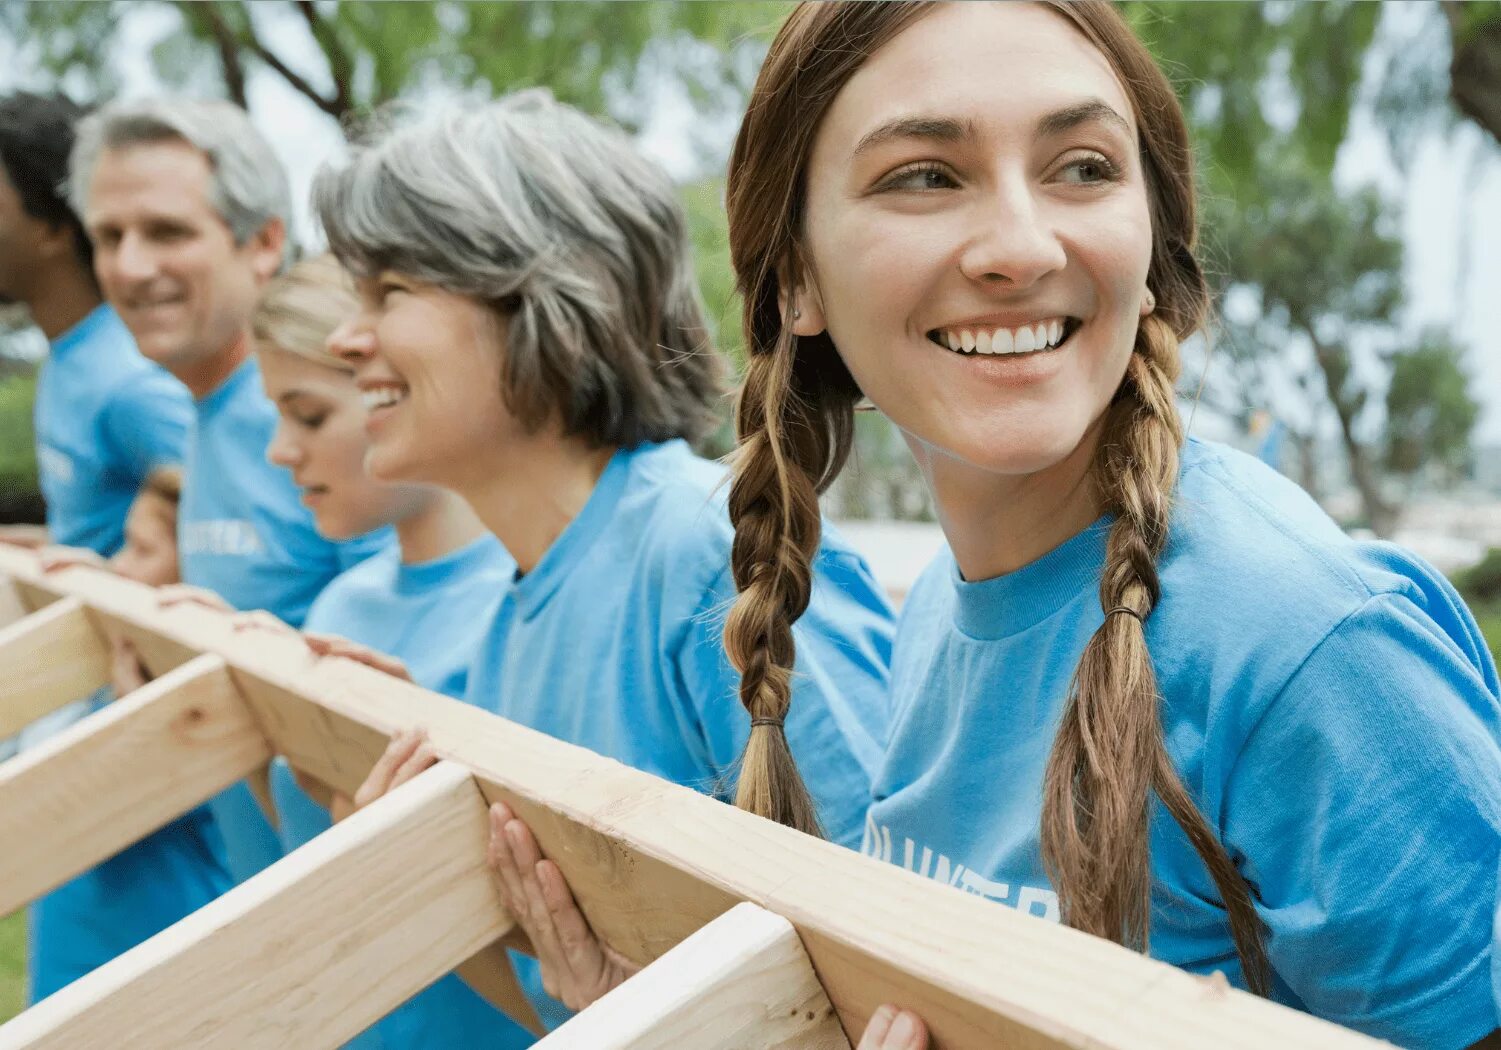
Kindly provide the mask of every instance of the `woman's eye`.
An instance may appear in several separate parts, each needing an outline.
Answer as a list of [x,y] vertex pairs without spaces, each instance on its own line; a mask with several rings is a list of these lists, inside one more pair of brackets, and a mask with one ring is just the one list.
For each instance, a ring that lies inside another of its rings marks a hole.
[[1090,184],[1111,181],[1118,176],[1118,169],[1109,159],[1098,155],[1078,159],[1065,166],[1060,172],[1060,181],[1081,184]]
[[938,165],[927,164],[898,171],[887,179],[880,187],[884,190],[928,191],[955,188],[957,183],[944,167]]
[[326,415],[321,413],[311,415],[293,416],[299,424],[309,429],[316,429],[325,422]]

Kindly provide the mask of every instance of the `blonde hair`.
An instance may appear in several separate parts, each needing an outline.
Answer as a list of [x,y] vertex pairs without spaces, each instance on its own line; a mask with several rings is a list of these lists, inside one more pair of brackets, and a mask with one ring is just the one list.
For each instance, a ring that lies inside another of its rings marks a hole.
[[351,277],[331,254],[326,253],[300,262],[268,285],[252,317],[252,329],[257,351],[276,350],[343,372],[353,373],[352,367],[327,349],[326,341],[336,328],[359,309],[359,300]]
[[[1170,84],[1116,10],[1102,0],[1048,1],[1109,59],[1137,109],[1153,222],[1153,248],[1148,280],[1158,306],[1139,326],[1127,372],[1109,409],[1092,470],[1105,510],[1113,515],[1099,591],[1102,609],[1131,614],[1106,616],[1082,653],[1045,773],[1040,831],[1042,856],[1068,925],[1146,951],[1151,914],[1150,813],[1154,794],[1196,850],[1220,893],[1248,987],[1265,995],[1268,981],[1263,935],[1250,888],[1181,780],[1166,748],[1159,716],[1160,699],[1144,626],[1162,598],[1156,564],[1166,542],[1183,434],[1174,402],[1181,339],[1200,327],[1208,310],[1207,284],[1194,253],[1196,226],[1191,152],[1182,113]],[[808,157],[822,114],[865,58],[928,11],[932,5],[852,2],[801,4],[783,25],[760,72],[729,163],[727,198],[731,255],[743,304],[748,362],[737,408],[738,447],[729,505],[735,533],[731,565],[739,594],[726,622],[725,647],[741,678],[741,699],[753,718],[736,800],[744,809],[815,832],[814,808],[779,727],[788,709],[794,654],[792,625],[808,604],[820,523],[817,498],[849,456],[858,388],[826,332],[806,339],[789,331],[784,292],[799,285]]]

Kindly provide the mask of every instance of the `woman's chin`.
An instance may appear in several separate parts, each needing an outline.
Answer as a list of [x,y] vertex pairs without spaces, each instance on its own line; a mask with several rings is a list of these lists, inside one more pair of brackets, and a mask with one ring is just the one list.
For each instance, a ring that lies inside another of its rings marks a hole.
[[385,447],[378,444],[371,446],[366,455],[364,466],[366,474],[370,479],[384,484],[407,483],[423,484],[430,483],[432,479],[427,477],[420,458],[410,455],[406,450],[396,447]]

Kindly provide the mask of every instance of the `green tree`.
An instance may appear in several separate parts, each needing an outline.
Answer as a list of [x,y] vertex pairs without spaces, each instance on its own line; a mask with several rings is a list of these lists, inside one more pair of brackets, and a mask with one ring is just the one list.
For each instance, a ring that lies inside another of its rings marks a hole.
[[1428,332],[1416,347],[1393,355],[1391,378],[1386,397],[1386,427],[1384,462],[1388,471],[1408,477],[1426,469],[1447,480],[1455,480],[1467,470],[1472,455],[1471,438],[1481,408],[1471,395],[1469,379],[1464,370],[1460,353],[1443,332]]
[[[1291,162],[1263,171],[1259,202],[1248,207],[1222,198],[1210,198],[1205,221],[1232,268],[1220,277],[1222,288],[1256,302],[1254,321],[1226,339],[1231,358],[1271,358],[1284,376],[1302,375],[1296,386],[1311,399],[1309,426],[1316,433],[1319,403],[1327,405],[1337,422],[1353,482],[1361,498],[1367,520],[1378,533],[1388,534],[1395,525],[1395,510],[1382,493],[1378,458],[1364,425],[1367,409],[1376,403],[1371,375],[1380,363],[1375,354],[1361,352],[1392,326],[1402,301],[1402,246],[1391,209],[1373,189],[1340,195],[1327,175]],[[1274,392],[1265,385],[1251,392],[1262,408],[1274,403]]]
[[[703,106],[737,105],[755,63],[722,59],[740,40],[779,21],[786,4],[736,2],[611,3],[599,0],[484,2],[377,3],[360,0],[212,0],[208,2],[120,0],[105,5],[83,0],[21,0],[0,7],[0,25],[35,48],[33,59],[58,82],[73,85],[78,93],[102,98],[112,86],[112,70],[98,61],[126,18],[139,12],[176,13],[184,32],[169,34],[152,55],[155,70],[169,85],[202,90],[216,77],[225,96],[245,105],[250,71],[267,68],[322,111],[341,121],[398,97],[418,95],[436,85],[486,85],[495,94],[542,85],[564,100],[593,111],[608,111],[629,125],[639,119],[656,78],[673,77]],[[310,64],[303,59],[309,41],[320,59]]]

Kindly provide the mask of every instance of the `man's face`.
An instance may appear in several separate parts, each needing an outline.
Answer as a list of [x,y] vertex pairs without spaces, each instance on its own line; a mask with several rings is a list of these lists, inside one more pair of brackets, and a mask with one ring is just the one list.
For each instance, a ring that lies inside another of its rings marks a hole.
[[0,305],[22,301],[25,297],[27,274],[35,273],[39,252],[39,243],[47,231],[47,224],[26,213],[19,195],[2,166],[0,166]]
[[104,150],[97,160],[88,189],[84,220],[95,247],[95,269],[103,292],[130,329],[144,355],[174,372],[201,366],[236,342],[246,329],[261,287],[278,270],[284,233],[279,220],[273,220],[242,245],[236,245],[231,230],[210,200],[212,171],[206,155],[184,141],[168,140]]

